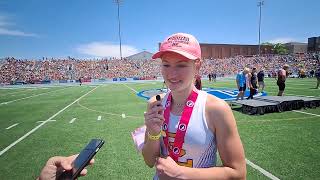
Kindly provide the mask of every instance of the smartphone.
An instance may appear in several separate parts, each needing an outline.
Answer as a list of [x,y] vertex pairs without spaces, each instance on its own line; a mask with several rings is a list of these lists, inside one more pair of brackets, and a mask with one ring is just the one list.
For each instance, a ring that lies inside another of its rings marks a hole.
[[62,180],[73,180],[77,178],[80,174],[81,171],[88,165],[90,161],[94,156],[100,149],[103,145],[104,144],[104,140],[100,139],[92,139],[86,147],[82,150],[78,156],[74,161],[72,164],[72,170],[70,171],[66,171],[57,179]]

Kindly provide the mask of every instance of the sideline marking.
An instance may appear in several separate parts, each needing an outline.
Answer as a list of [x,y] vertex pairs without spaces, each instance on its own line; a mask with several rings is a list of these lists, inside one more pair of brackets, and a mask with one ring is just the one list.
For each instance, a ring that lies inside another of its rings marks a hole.
[[273,175],[259,166],[251,162],[250,160],[246,159],[245,159],[247,164],[253,168],[256,169],[263,174],[269,178],[273,180],[280,180],[279,178]]
[[17,124],[14,124],[6,128],[8,130],[18,125],[20,123],[15,123]]
[[[109,113],[93,109],[91,109],[79,103],[81,102],[79,101],[76,103],[81,107],[89,111],[97,112],[103,114],[117,116],[122,115],[120,114]],[[141,118],[141,116],[128,116],[128,115],[125,117],[137,118]]]
[[258,123],[262,122],[260,123],[269,122],[273,122],[286,121],[301,120],[312,119],[317,117],[297,117],[299,118],[294,118],[278,119],[268,119],[253,121],[254,120],[249,120],[237,121],[237,125],[239,122],[239,124],[246,123]]
[[45,94],[46,94],[57,91],[62,90],[67,88],[63,88],[61,89],[56,90],[43,93],[30,96],[22,98],[9,101],[0,103],[0,105],[7,104],[17,101],[26,99],[38,96]]
[[2,150],[0,152],[0,156],[2,155],[18,143],[27,137],[38,129],[46,123],[51,120],[62,112],[69,107],[87,95],[92,92],[100,86],[97,86],[97,87],[91,90],[74,101],[73,102],[62,109],[48,119],[37,126],[27,133],[11,144]]
[[139,92],[125,84],[122,84],[125,86],[130,89],[136,93],[137,93]]
[[291,110],[295,112],[311,115],[313,116],[317,116],[320,117],[320,115],[306,112],[295,110]]
[[[55,122],[57,120],[50,120],[47,122]],[[46,121],[37,121],[37,123],[41,123]]]

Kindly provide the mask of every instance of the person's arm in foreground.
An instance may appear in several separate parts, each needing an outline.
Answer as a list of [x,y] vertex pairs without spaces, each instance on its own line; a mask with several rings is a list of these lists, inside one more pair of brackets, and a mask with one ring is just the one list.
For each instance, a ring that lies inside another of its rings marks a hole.
[[246,179],[246,165],[244,152],[243,148],[237,129],[236,123],[232,112],[228,104],[221,100],[217,100],[215,97],[209,96],[206,108],[207,118],[209,128],[215,132],[218,150],[222,161],[223,167],[201,168],[191,168],[177,165],[171,157],[163,158],[159,158],[156,165],[157,170],[159,174],[161,180],[166,179],[188,179],[192,180],[227,179]]
[[[46,164],[41,171],[40,176],[36,179],[39,180],[55,180],[65,171],[70,171],[72,168],[72,163],[76,158],[79,155],[71,155],[73,156],[66,157],[58,156],[52,157],[48,160]],[[83,169],[80,174],[80,176],[85,176],[87,173],[87,169]],[[91,164],[90,165],[94,163],[94,159],[92,159],[89,164]]]

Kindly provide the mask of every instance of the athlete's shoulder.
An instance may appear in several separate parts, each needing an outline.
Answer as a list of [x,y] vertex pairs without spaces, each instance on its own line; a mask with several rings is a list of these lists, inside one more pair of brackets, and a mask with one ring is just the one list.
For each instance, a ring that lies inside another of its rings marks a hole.
[[206,107],[207,121],[209,126],[211,127],[212,131],[215,131],[218,125],[223,125],[234,119],[230,117],[233,117],[233,114],[231,109],[229,105],[223,100],[216,97],[212,95],[208,95],[207,100]]
[[230,108],[228,104],[223,100],[217,97],[210,94],[207,95],[206,108],[210,111],[217,111],[222,110],[227,108],[228,109]]

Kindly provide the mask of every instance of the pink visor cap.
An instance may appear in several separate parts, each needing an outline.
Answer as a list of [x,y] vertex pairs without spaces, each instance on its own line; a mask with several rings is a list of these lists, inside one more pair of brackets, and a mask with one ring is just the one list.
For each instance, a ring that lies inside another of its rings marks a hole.
[[155,53],[152,57],[154,59],[161,58],[163,54],[169,52],[173,52],[181,55],[191,60],[201,59],[201,49],[199,44],[195,37],[189,34],[183,33],[177,33],[172,35],[167,38],[161,43],[159,52]]

